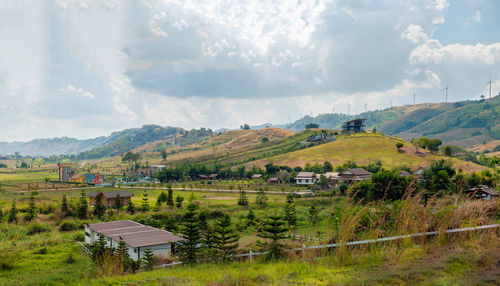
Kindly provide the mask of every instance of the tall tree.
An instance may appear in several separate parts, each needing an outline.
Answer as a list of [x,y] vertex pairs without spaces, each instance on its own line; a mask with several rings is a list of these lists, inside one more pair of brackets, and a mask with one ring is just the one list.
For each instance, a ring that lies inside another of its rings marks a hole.
[[156,265],[157,259],[154,255],[152,250],[149,248],[148,248],[144,251],[144,255],[142,258],[142,265],[144,269],[145,270],[149,271],[153,270],[154,266]]
[[119,259],[119,263],[122,265],[123,269],[124,273],[125,272],[129,269],[130,265],[130,260],[131,260],[126,243],[122,240],[120,240],[118,244],[117,254]]
[[288,227],[291,228],[291,227],[296,225],[297,224],[296,211],[293,195],[291,193],[287,195],[287,205],[286,205],[284,210],[285,212],[285,218],[288,223]]
[[148,194],[146,193],[144,193],[141,197],[141,211],[144,212],[148,211],[150,207],[149,204]]
[[88,205],[85,193],[83,189],[80,194],[80,198],[77,209],[77,214],[78,218],[83,219],[87,218],[88,206]]
[[268,251],[268,259],[276,259],[280,258],[284,256],[284,249],[286,249],[286,245],[282,243],[288,236],[285,234],[288,230],[285,225],[286,223],[283,219],[283,217],[279,215],[275,213],[264,220],[264,225],[259,231],[257,235],[262,238],[267,240],[263,242],[259,241],[258,245],[262,247],[263,250]]
[[184,201],[184,197],[183,197],[179,195],[176,198],[176,205],[178,208],[182,208],[182,202]]
[[29,206],[26,213],[25,214],[24,218],[26,221],[30,221],[34,219],[37,216],[38,210],[36,206],[35,199],[35,192],[31,192],[30,199],[29,199],[30,201]]
[[182,229],[182,233],[185,240],[183,241],[179,248],[179,255],[182,261],[186,264],[193,264],[197,262],[199,255],[199,251],[198,244],[201,243],[201,236],[199,226],[197,210],[197,205],[190,203],[187,207],[187,211],[184,216],[184,221]]
[[169,186],[168,191],[167,201],[166,201],[168,206],[173,207],[174,205],[174,201],[172,188],[170,187]]
[[135,207],[133,202],[131,198],[129,198],[127,206],[127,212],[131,214],[134,214],[135,212]]
[[17,211],[18,213],[16,206],[16,201],[14,200],[13,199],[12,204],[10,211],[9,209],[8,222],[17,222]]
[[61,212],[62,212],[64,216],[68,216],[70,212],[69,209],[68,201],[67,200],[67,196],[64,194],[62,198],[61,208]]
[[247,216],[247,226],[250,226],[255,225],[256,221],[255,223],[255,214],[253,210],[253,209],[250,208],[248,213]]
[[166,203],[168,200],[167,194],[163,191],[161,191],[157,199],[157,205],[160,206],[164,203]]
[[105,207],[103,203],[103,194],[100,192],[98,192],[95,197],[94,211],[94,215],[101,219],[104,216],[106,208]]
[[238,205],[243,206],[249,205],[248,204],[248,199],[245,191],[244,190],[240,190],[240,195],[238,201]]
[[318,212],[315,206],[313,204],[309,209],[309,220],[313,226],[314,227],[316,226],[318,218]]
[[119,193],[118,192],[115,198],[114,207],[118,212],[121,209],[122,205],[122,203],[121,198]]
[[267,200],[267,197],[265,192],[263,188],[259,188],[258,193],[257,191],[256,203],[259,204],[265,204]]
[[230,217],[227,215],[223,215],[216,223],[214,227],[214,246],[217,251],[219,259],[225,262],[230,260],[229,256],[233,255],[235,251],[238,246],[239,235],[231,225]]

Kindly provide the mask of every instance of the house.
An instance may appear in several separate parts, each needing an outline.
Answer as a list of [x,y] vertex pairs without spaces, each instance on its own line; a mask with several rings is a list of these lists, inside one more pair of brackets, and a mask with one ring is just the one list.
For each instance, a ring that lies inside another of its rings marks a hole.
[[476,198],[485,200],[489,200],[494,199],[499,197],[499,192],[493,188],[483,185],[481,185],[476,188],[471,188],[469,191],[473,193],[475,197]]
[[371,178],[372,173],[369,172],[362,168],[352,168],[341,172],[338,175],[338,180],[343,181],[351,182],[356,181],[367,180]]
[[272,177],[268,179],[267,182],[271,184],[277,184],[279,182],[279,178],[277,177]]
[[73,164],[62,163],[58,163],[59,175],[59,181],[62,182],[69,182],[69,180],[74,174],[74,169],[73,171],[72,166]]
[[218,174],[210,174],[208,177],[208,179],[212,180],[216,180],[218,178]]
[[316,178],[316,174],[313,172],[299,172],[295,179],[297,185],[310,185],[314,184],[317,180]]
[[256,174],[252,175],[251,179],[258,179],[262,178],[262,174]]
[[136,222],[128,220],[88,224],[85,225],[85,242],[90,245],[94,244],[98,240],[100,235],[105,236],[106,245],[109,247],[117,248],[120,241],[124,241],[126,245],[130,258],[136,261],[140,260],[144,255],[145,249],[151,249],[154,255],[158,257],[168,257],[175,252],[175,243],[184,239],[167,231],[158,229],[150,226],[146,226]]
[[342,130],[342,132],[363,132],[365,127],[364,122],[367,119],[353,119],[355,120],[348,121],[343,123]]
[[407,177],[407,178],[411,176],[411,174],[407,171],[404,170],[400,172],[399,175],[403,177]]
[[84,174],[84,183],[89,184],[98,185],[103,183],[103,176],[102,176],[98,173],[94,174]]
[[78,174],[77,174],[73,175],[73,176],[69,178],[69,182],[76,183],[84,183],[84,177],[85,179],[84,175]]
[[128,191],[92,191],[87,195],[90,199],[90,205],[93,206],[95,205],[95,198],[99,193],[102,194],[103,202],[104,206],[107,207],[111,207],[115,205],[115,201],[118,194],[120,197],[121,205],[127,205],[133,195]]
[[201,174],[197,176],[199,177],[198,178],[201,180],[208,180],[209,178],[207,175]]
[[165,165],[151,165],[150,168],[150,177],[155,177],[157,172],[162,170],[165,169]]

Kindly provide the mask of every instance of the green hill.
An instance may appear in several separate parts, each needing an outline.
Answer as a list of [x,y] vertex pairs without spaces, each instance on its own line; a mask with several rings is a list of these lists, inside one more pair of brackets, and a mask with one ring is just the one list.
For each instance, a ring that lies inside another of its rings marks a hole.
[[319,124],[321,128],[340,128],[343,122],[356,118],[366,118],[367,130],[376,126],[377,130],[387,134],[403,138],[407,140],[424,136],[441,139],[443,143],[467,147],[471,147],[481,143],[500,139],[500,98],[498,96],[487,100],[477,101],[466,101],[451,103],[445,103],[409,105],[394,107],[384,110],[372,111],[350,116],[343,114],[324,114],[313,117],[307,116],[287,126],[287,129],[297,131],[304,130],[306,124],[311,123]]

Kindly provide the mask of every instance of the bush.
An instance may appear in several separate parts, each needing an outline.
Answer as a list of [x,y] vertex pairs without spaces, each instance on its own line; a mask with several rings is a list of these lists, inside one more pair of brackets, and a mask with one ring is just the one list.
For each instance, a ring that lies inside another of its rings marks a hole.
[[0,255],[0,270],[10,270],[16,267],[18,261],[20,256],[18,252],[13,249],[4,249],[2,255]]
[[72,264],[76,262],[76,260],[72,253],[69,253],[69,254],[65,260],[66,263],[68,264]]
[[80,233],[78,233],[74,236],[74,240],[78,242],[82,242],[86,240],[85,239],[84,234]]
[[35,251],[34,250],[34,254],[40,254],[44,255],[48,253],[47,248],[45,247],[43,247],[39,249]]
[[72,231],[78,229],[78,225],[72,222],[68,221],[63,221],[59,228],[60,231]]
[[41,224],[36,222],[32,223],[28,226],[27,235],[32,235],[36,234],[50,231],[50,226]]

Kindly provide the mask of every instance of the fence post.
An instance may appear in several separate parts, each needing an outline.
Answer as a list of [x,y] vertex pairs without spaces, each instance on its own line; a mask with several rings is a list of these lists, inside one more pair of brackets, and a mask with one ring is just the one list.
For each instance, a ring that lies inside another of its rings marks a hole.
[[252,256],[253,254],[251,250],[250,249],[249,256],[249,261],[252,262],[253,258],[252,260]]
[[305,247],[306,247],[304,243],[302,246],[302,257],[304,260],[305,256]]

